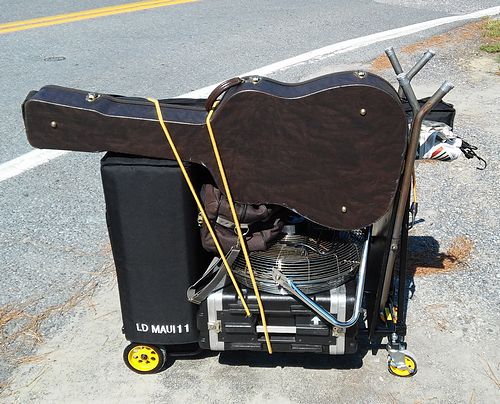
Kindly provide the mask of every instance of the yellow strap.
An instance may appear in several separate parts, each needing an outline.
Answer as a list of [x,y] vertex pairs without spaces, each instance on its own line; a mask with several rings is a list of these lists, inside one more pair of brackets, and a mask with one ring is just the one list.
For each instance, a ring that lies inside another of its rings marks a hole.
[[413,202],[416,203],[417,203],[417,191],[416,176],[415,169],[413,169],[412,176],[412,186]]
[[247,316],[250,317],[251,315],[250,311],[246,303],[228,262],[213,229],[213,228],[209,221],[203,206],[191,181],[169,132],[164,121],[161,109],[157,99],[149,98],[147,99],[154,104],[159,122],[163,130],[168,142],[177,161],[188,186],[192,194],[198,208],[210,234],[214,241],[215,246],[221,258],[229,276],[241,301]]
[[230,208],[240,244],[251,280],[258,305],[268,351],[269,354],[272,354],[272,349],[267,327],[267,324],[264,310],[260,295],[256,282],[245,240],[242,232],[230,190],[221,158],[212,128],[211,123],[211,118],[215,109],[212,108],[208,114],[206,120],[206,122],[212,146],[217,162],[220,174],[223,184],[225,192]]

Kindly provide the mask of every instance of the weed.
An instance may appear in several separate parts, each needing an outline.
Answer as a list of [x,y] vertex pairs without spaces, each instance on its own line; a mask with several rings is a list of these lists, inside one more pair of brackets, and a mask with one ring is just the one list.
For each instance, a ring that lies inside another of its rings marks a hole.
[[486,43],[480,46],[480,49],[486,52],[491,53],[496,53],[500,52],[500,19],[490,20],[484,25],[482,29],[483,33],[483,38],[485,39]]
[[488,53],[495,53],[500,52],[500,43],[496,43],[494,44],[485,44],[480,46],[480,50],[484,51]]

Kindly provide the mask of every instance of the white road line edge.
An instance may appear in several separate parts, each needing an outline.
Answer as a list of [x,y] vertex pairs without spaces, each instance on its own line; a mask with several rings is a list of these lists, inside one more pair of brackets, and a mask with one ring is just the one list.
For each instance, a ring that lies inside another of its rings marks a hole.
[[[340,42],[321,48],[262,67],[240,75],[241,76],[258,75],[262,76],[281,71],[306,63],[311,63],[322,60],[331,56],[347,52],[380,42],[405,36],[440,26],[456,22],[475,19],[500,14],[500,6],[497,6],[467,14],[447,17],[431,20],[360,37]],[[70,152],[67,151],[55,150],[40,150],[36,149],[0,165],[0,182],[16,176]],[[178,96],[185,98],[205,98],[218,83]]]
[[[466,20],[470,20],[500,14],[500,6],[490,8],[481,10],[468,14],[441,18],[414,24],[369,35],[340,42],[321,48],[250,71],[239,76],[261,75],[262,76],[281,71],[306,63],[319,61],[337,54],[345,53],[354,50],[371,45],[375,43],[397,38],[451,23]],[[199,98],[206,97],[219,83],[218,83],[190,92],[181,96],[187,98]]]
[[0,165],[0,182],[11,178],[31,169],[46,163],[69,152],[70,151],[56,150],[35,149],[16,158],[6,162]]

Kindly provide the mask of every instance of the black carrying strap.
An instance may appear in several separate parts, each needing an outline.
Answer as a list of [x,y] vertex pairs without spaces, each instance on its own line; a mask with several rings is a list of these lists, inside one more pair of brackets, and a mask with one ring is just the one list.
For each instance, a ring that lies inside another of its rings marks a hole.
[[466,158],[469,159],[475,157],[483,163],[483,167],[475,167],[479,170],[484,170],[487,166],[487,162],[482,158],[476,154],[477,146],[475,146],[471,145],[462,139],[462,145],[460,149]]
[[[187,293],[187,300],[196,304],[200,304],[207,298],[210,293],[225,286],[226,282],[226,272],[221,258],[215,257],[211,262],[205,272],[198,281],[188,288]],[[226,255],[227,262],[232,265],[240,253],[240,249],[232,248]]]
[[219,84],[216,88],[212,90],[205,103],[205,107],[208,112],[212,109],[215,102],[220,96],[230,88],[236,85],[240,84],[245,81],[238,77],[234,77],[223,82]]

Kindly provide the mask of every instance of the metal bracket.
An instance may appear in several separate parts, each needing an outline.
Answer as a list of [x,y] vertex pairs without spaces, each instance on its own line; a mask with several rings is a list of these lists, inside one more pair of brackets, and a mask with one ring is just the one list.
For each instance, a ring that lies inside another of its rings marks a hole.
[[408,367],[405,358],[409,357],[413,359],[415,356],[410,352],[406,350],[407,345],[402,337],[394,333],[389,337],[389,341],[386,346],[388,354],[388,362],[389,366],[395,367],[395,368],[408,371],[411,376],[416,370]]
[[97,100],[102,95],[95,93],[91,92],[87,94],[85,98],[87,102],[93,102]]
[[332,336],[337,337],[341,336],[341,335],[345,334],[345,329],[340,327],[332,326]]
[[217,321],[212,321],[207,323],[207,329],[213,331],[217,333],[220,333],[222,330],[222,325],[220,320],[215,320]]
[[389,361],[391,366],[396,367],[399,369],[409,370],[406,365],[405,360],[405,356],[404,351],[395,349],[388,349]]

